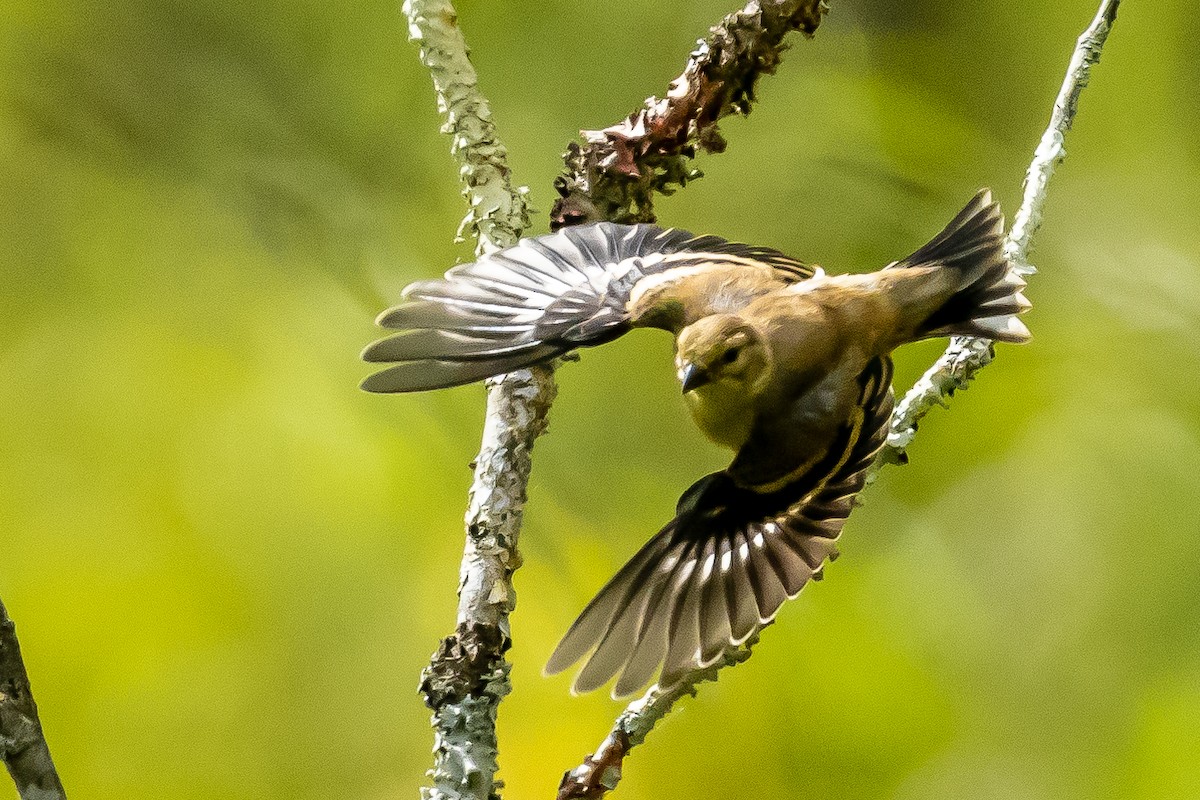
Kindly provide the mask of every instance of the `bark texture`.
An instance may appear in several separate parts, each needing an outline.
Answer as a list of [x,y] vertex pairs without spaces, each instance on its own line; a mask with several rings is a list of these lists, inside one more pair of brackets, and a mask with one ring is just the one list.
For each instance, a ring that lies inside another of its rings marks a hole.
[[554,182],[560,195],[551,212],[552,229],[567,225],[604,220],[625,223],[654,222],[653,193],[668,193],[702,174],[689,163],[699,150],[719,154],[727,146],[718,129],[718,120],[730,114],[748,114],[755,99],[755,84],[761,75],[774,73],[782,58],[788,33],[798,30],[812,37],[827,9],[824,0],[753,0],[743,8],[726,16],[692,52],[683,73],[672,82],[664,98],[651,97],[625,120],[602,130],[582,130],[583,143],[570,143],[564,157],[566,169]]
[[28,676],[22,657],[15,627],[2,602],[0,602],[0,754],[22,800],[65,800],[66,795],[52,759],[39,719]]
[[[422,796],[439,800],[487,800],[498,795],[498,746],[494,724],[501,699],[511,690],[506,652],[511,643],[508,617],[516,603],[511,576],[520,564],[518,541],[534,442],[543,431],[556,390],[551,366],[518,371],[489,381],[486,423],[471,490],[465,522],[467,534],[460,574],[456,631],[441,642],[421,678],[420,689],[431,711],[435,734],[433,786],[422,790]],[[452,152],[457,160],[468,210],[458,234],[477,238],[477,253],[513,245],[531,221],[524,187],[513,187],[505,149],[497,134],[486,97],[481,93],[455,11],[449,0],[407,0],[402,8],[409,21],[410,38],[420,46],[420,58],[430,73]]]

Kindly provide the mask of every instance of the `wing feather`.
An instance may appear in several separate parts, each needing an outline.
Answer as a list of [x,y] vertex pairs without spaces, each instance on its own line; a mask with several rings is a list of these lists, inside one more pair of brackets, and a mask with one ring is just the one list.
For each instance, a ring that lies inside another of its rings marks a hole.
[[642,687],[662,665],[658,685],[668,689],[696,669],[713,663],[774,619],[784,601],[797,595],[809,581],[819,579],[826,563],[837,556],[836,542],[864,484],[867,471],[885,440],[893,404],[890,359],[876,358],[859,377],[858,417],[847,421],[835,441],[836,452],[814,465],[815,474],[802,475],[767,495],[738,486],[726,471],[703,477],[680,498],[676,517],[629,561],[585,609],[552,656],[547,672],[558,672],[591,653],[574,685],[577,692],[596,688],[618,674],[613,694],[621,697]]
[[[416,391],[471,382],[550,359],[579,347],[603,343],[619,336],[631,327],[627,305],[637,281],[681,267],[718,261],[730,269],[773,269],[782,283],[810,278],[816,269],[774,250],[730,242],[715,236],[694,236],[689,232],[652,226],[599,223],[565,228],[555,233],[521,240],[517,245],[450,269],[442,279],[414,282],[403,291],[403,303],[381,314],[377,323],[401,333],[369,345],[362,354],[365,361],[415,365],[411,368],[385,370],[362,384],[369,391],[397,392]],[[464,361],[476,362],[460,369],[444,366]]]
[[614,696],[621,696],[631,693],[647,683],[664,659],[667,651],[670,616],[679,590],[679,577],[674,571],[674,567],[696,547],[697,542],[677,541],[661,563],[646,591],[650,599],[640,629],[636,646],[629,655],[627,664],[613,690]]

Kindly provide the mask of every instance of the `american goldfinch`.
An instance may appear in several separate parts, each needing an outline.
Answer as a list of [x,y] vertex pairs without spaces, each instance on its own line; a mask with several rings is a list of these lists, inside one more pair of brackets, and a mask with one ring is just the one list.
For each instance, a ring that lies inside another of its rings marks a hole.
[[893,404],[891,352],[902,344],[936,336],[970,335],[1019,344],[1030,334],[1016,316],[1031,307],[1003,251],[1004,220],[989,191],[983,189],[939,234],[916,252],[873,273],[833,275],[774,250],[648,225],[591,224],[529,239],[448,271],[443,279],[410,284],[402,304],[380,315],[379,324],[402,332],[368,346],[362,356],[369,362],[397,362],[362,383],[371,392],[410,392],[468,383],[555,358],[578,347],[602,344],[638,327],[662,328],[675,334],[675,366],[687,405],[704,435],[737,453],[727,469],[702,478],[681,496],[674,518],[625,565],[584,609],[549,659],[548,674],[586,659],[572,686],[578,692],[594,690],[615,676],[614,697],[637,691],[659,671],[658,686],[670,688],[695,669],[710,665],[772,620],[785,600],[796,596],[810,579],[819,578],[886,434]]

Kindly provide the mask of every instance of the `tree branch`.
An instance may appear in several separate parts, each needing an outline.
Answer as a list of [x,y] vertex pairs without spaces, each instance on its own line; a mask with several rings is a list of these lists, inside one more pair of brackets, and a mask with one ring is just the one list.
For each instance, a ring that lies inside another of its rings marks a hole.
[[457,14],[450,0],[406,0],[402,9],[409,22],[409,38],[420,47],[420,59],[431,74],[439,108],[445,120],[441,131],[451,137],[451,151],[459,162],[463,193],[469,209],[459,229],[459,235],[468,234],[477,239],[478,254],[513,245],[531,222],[526,187],[513,188],[507,161],[507,150],[498,137],[487,100],[478,88],[476,74],[469,58],[469,50],[458,24]]
[[624,121],[599,131],[583,131],[584,144],[572,142],[564,156],[566,170],[554,182],[560,195],[551,212],[551,228],[602,220],[626,223],[655,222],[652,204],[653,192],[669,193],[702,173],[688,165],[698,148],[707,152],[722,152],[727,145],[718,130],[717,121],[731,113],[749,114],[758,76],[773,73],[782,59],[787,34],[798,29],[811,38],[827,9],[824,0],[751,0],[744,8],[725,17],[692,52],[684,72],[672,82],[664,99],[651,97]]
[[39,719],[26,669],[22,658],[14,624],[10,618],[4,605],[0,601],[0,754],[23,800],[65,800],[65,792],[54,765]]
[[[421,790],[424,798],[485,800],[497,796],[498,749],[495,724],[499,703],[510,690],[509,665],[503,655],[510,645],[509,615],[516,603],[511,576],[520,563],[518,541],[534,442],[543,431],[556,388],[551,365],[519,371],[488,381],[487,417],[465,519],[467,535],[461,567],[456,631],[440,643],[421,679],[420,690],[432,711],[435,734],[433,787]],[[512,186],[505,147],[498,138],[486,98],[482,95],[450,0],[406,0],[402,9],[408,19],[410,38],[420,46],[420,58],[430,73],[460,173],[469,210],[458,233],[476,236],[478,253],[514,245],[530,221],[525,189]]]
[[[1064,140],[1073,123],[1080,94],[1088,82],[1092,65],[1099,62],[1103,46],[1115,21],[1120,0],[1103,0],[1091,24],[1078,39],[1063,83],[1054,105],[1050,122],[1036,150],[1025,179],[1023,201],[1014,219],[1005,246],[1017,276],[1029,275],[1036,271],[1027,261],[1033,237],[1040,226],[1049,182],[1056,168],[1065,158]],[[954,337],[947,349],[896,406],[887,443],[878,463],[906,463],[906,449],[915,436],[919,422],[936,405],[945,406],[956,390],[965,389],[972,378],[994,359],[991,340],[970,337]]]
[[622,777],[623,759],[632,748],[642,743],[655,726],[671,711],[675,703],[686,695],[696,696],[699,684],[717,680],[721,669],[736,666],[749,658],[759,638],[761,629],[741,645],[726,652],[721,660],[706,668],[692,672],[672,688],[665,691],[654,685],[639,699],[630,703],[617,718],[610,732],[598,749],[578,766],[564,774],[558,790],[557,800],[597,800],[616,787]]
[[[1023,200],[1006,241],[1006,249],[1018,276],[1035,272],[1026,260],[1033,236],[1039,226],[1050,176],[1065,156],[1063,141],[1073,122],[1080,93],[1088,81],[1091,67],[1099,61],[1103,45],[1116,18],[1120,0],[1103,0],[1093,22],[1079,38],[1047,128],[1028,169]],[[695,693],[699,683],[717,680],[720,668],[736,666],[749,658],[757,635],[740,647],[731,649],[720,663],[698,671],[666,693],[654,685],[641,698],[628,705],[596,752],[562,777],[557,800],[587,799],[597,800],[618,785],[625,755],[641,742],[682,696]],[[934,405],[945,405],[956,389],[965,388],[970,379],[994,358],[991,340],[955,336],[945,352],[904,397],[893,414],[887,443],[875,465],[907,462],[905,449],[915,436],[918,423]]]

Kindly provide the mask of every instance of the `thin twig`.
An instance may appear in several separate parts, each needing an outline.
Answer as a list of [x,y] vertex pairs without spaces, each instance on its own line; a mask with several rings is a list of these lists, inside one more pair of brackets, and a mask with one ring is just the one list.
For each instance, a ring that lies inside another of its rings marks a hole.
[[609,734],[597,750],[578,766],[564,774],[558,790],[557,800],[597,800],[616,787],[622,776],[623,759],[633,747],[641,744],[658,723],[670,712],[676,702],[686,695],[696,696],[699,684],[717,680],[720,670],[740,664],[749,658],[759,637],[756,633],[739,647],[727,651],[721,660],[706,668],[694,671],[667,691],[653,685],[640,699],[631,703],[617,718]]
[[[489,381],[486,423],[465,518],[467,535],[460,573],[459,598],[456,631],[442,641],[422,675],[420,689],[433,713],[435,735],[433,787],[421,790],[424,798],[485,800],[497,796],[498,745],[494,726],[500,701],[510,690],[509,665],[504,655],[511,641],[508,617],[516,602],[511,576],[520,563],[518,540],[534,441],[544,431],[547,414],[556,392],[551,366],[522,370]],[[530,222],[525,189],[512,186],[505,147],[498,138],[486,98],[482,95],[450,0],[407,0],[402,8],[409,21],[410,38],[419,44],[421,60],[430,72],[452,150],[457,159],[469,209],[458,233],[476,236],[480,253],[514,244]]]
[[[1026,175],[1023,200],[1008,236],[1005,248],[1019,276],[1036,272],[1027,260],[1033,237],[1040,226],[1050,178],[1065,157],[1064,140],[1073,123],[1080,94],[1088,82],[1092,65],[1098,63],[1105,42],[1117,15],[1120,0],[1103,0],[1093,21],[1078,39],[1063,83],[1055,102],[1050,122],[1040,141]],[[955,337],[943,354],[913,386],[896,406],[887,443],[880,457],[880,464],[905,462],[907,447],[915,436],[919,421],[936,405],[945,406],[956,390],[966,388],[970,380],[995,357],[991,341],[972,337]]]
[[[1091,66],[1098,62],[1107,35],[1115,20],[1120,0],[1103,0],[1091,26],[1080,36],[1048,126],[1027,173],[1024,197],[1005,246],[1018,274],[1029,274],[1034,271],[1025,260],[1042,215],[1049,179],[1065,155],[1062,142],[1073,121],[1080,92],[1087,83]],[[625,709],[596,753],[565,774],[558,793],[558,800],[577,798],[597,800],[619,783],[625,755],[642,741],[683,695],[694,694],[697,684],[717,679],[718,669],[739,664],[749,658],[752,641],[728,653],[724,661],[690,676],[680,685],[665,693],[655,686]],[[942,356],[905,396],[893,415],[888,443],[876,464],[906,462],[905,448],[915,435],[918,421],[935,405],[944,405],[956,389],[961,388],[994,357],[990,340],[956,336]]]
[[40,722],[13,622],[0,600],[0,754],[23,800],[65,800],[66,795],[52,759]]

